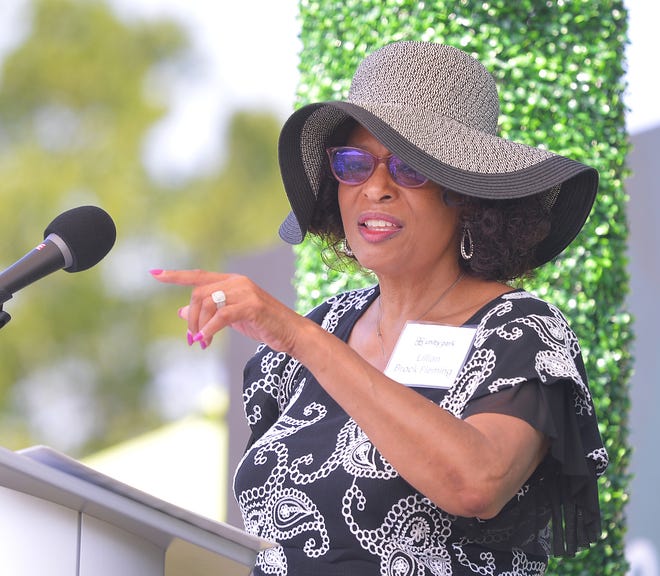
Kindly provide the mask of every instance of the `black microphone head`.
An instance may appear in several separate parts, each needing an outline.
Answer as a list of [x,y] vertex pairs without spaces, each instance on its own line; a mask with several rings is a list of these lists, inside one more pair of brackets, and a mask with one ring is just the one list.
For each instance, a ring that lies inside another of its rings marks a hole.
[[72,256],[72,264],[64,269],[69,272],[76,272],[85,270],[95,265],[104,258],[113,246],[116,238],[116,229],[112,218],[103,210],[95,206],[82,206],[65,211],[58,216],[47,226],[44,232],[44,239],[50,234],[56,234],[68,247]]

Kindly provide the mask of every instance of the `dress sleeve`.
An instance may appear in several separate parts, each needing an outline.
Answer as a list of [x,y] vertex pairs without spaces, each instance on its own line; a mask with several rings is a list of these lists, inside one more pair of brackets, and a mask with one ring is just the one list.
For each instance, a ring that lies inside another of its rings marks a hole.
[[599,474],[600,454],[590,455],[587,446],[600,445],[600,437],[587,430],[581,430],[577,419],[572,418],[571,382],[556,383],[549,387],[532,382],[516,386],[481,398],[468,405],[463,417],[479,413],[499,413],[521,418],[550,439],[550,450],[543,462],[516,496],[495,519],[474,525],[478,532],[485,533],[495,529],[514,532],[514,527],[541,533],[550,518],[551,533],[547,536],[547,552],[557,556],[571,556],[599,538],[601,522],[598,499],[597,478]]
[[547,456],[517,494],[495,518],[485,521],[474,519],[461,520],[470,538],[484,542],[492,540],[496,534],[501,546],[517,546],[535,553],[571,556],[601,536],[601,522],[598,498],[597,479],[605,470],[608,459],[599,434],[595,412],[577,339],[562,316],[556,309],[541,301],[533,300],[523,305],[500,309],[497,322],[485,320],[480,327],[473,357],[480,360],[468,367],[468,380],[474,384],[459,415],[462,419],[477,413],[499,413],[521,418],[549,438],[550,446]]

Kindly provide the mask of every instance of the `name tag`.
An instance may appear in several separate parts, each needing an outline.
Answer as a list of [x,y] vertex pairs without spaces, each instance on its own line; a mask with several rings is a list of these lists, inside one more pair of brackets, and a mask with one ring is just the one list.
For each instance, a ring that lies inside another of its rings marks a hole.
[[427,387],[446,389],[451,388],[470,348],[476,332],[476,327],[457,327],[428,323],[408,322],[403,329],[395,346],[384,373],[395,381],[408,386]]

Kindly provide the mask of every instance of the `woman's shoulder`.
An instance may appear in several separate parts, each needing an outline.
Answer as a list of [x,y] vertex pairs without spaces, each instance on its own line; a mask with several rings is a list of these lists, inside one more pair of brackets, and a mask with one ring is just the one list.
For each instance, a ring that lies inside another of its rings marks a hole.
[[479,310],[467,323],[475,325],[485,323],[504,323],[512,321],[519,321],[527,317],[547,317],[566,322],[565,316],[556,305],[533,294],[523,289],[516,289],[504,293],[490,301]]
[[538,361],[540,356],[554,357],[558,354],[577,360],[581,353],[578,338],[560,309],[554,304],[524,290],[515,290],[501,295],[486,306],[475,316],[471,325],[476,328],[474,346],[478,349],[491,349],[498,352],[527,357],[531,355]]
[[312,309],[306,316],[332,332],[339,320],[346,316],[360,315],[375,299],[379,293],[378,285],[369,287],[354,289],[342,292],[329,298]]

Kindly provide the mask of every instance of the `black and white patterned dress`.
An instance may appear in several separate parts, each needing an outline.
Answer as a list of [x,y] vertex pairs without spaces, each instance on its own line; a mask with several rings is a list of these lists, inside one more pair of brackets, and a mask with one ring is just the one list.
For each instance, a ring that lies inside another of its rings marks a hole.
[[[601,441],[578,342],[561,313],[553,306],[519,289],[493,300],[465,324],[477,326],[474,342],[452,389],[416,389],[458,418],[481,412],[505,413],[524,419],[551,439],[550,453],[519,492],[494,519],[485,521],[448,515],[405,482],[369,441],[367,436],[295,359],[261,345],[245,368],[243,400],[253,439],[235,473],[234,490],[248,531],[281,544],[258,555],[255,574],[302,576],[419,576],[442,575],[525,576],[544,574],[548,554],[572,554],[601,535],[596,478],[607,468],[607,455]],[[337,295],[315,309],[309,316],[345,342],[357,320],[379,294],[378,286]]]

